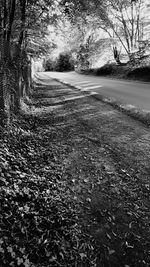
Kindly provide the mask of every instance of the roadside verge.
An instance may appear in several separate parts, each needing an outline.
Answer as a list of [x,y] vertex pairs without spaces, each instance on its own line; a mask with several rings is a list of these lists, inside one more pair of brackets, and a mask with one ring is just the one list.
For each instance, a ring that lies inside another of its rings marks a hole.
[[78,86],[73,85],[70,83],[64,81],[60,79],[55,78],[53,79],[72,88],[76,89],[97,99],[112,106],[117,109],[131,117],[143,123],[147,126],[150,126],[150,111],[148,110],[144,110],[140,109],[135,106],[130,104],[126,104],[122,103],[116,99],[112,97],[108,97],[104,96],[103,95],[96,92],[88,92],[86,91],[82,88]]

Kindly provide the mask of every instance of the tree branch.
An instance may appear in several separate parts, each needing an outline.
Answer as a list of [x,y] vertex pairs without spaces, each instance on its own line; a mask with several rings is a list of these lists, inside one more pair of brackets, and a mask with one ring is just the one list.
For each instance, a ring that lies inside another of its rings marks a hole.
[[115,29],[114,25],[112,23],[111,25],[112,29],[118,38],[124,48],[128,55],[130,54],[130,51],[128,50],[120,37],[120,36]]

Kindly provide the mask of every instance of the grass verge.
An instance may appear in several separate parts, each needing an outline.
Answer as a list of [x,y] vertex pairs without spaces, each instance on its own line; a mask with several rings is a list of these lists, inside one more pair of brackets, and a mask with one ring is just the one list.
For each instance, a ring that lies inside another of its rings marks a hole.
[[131,117],[143,123],[149,127],[150,125],[150,112],[139,109],[132,105],[128,104],[123,104],[115,99],[113,98],[108,98],[103,96],[99,94],[94,94],[93,97],[104,102],[109,104],[115,108],[126,114]]

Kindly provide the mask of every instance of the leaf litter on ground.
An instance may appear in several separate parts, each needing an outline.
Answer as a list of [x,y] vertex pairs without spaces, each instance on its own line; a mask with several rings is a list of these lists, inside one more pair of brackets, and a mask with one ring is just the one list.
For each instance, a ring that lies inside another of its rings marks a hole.
[[[91,126],[92,120],[89,125],[78,116],[79,107],[89,106],[89,99],[84,99],[68,104],[58,110],[43,113],[29,112],[14,118],[10,130],[1,137],[0,152],[0,199],[1,203],[0,212],[0,266],[5,267],[9,266],[42,267],[64,267],[120,267],[124,266],[135,267],[149,267],[150,260],[149,225],[149,183],[140,184],[140,171],[124,166],[118,156],[121,150],[106,143],[102,135],[102,141]],[[71,114],[68,123],[66,113]],[[111,163],[112,157],[115,162]]]
[[91,237],[86,238],[86,244],[84,244],[85,239],[80,226],[78,214],[79,206],[77,199],[73,198],[72,190],[67,184],[65,176],[62,177],[62,169],[60,156],[62,148],[56,144],[52,144],[46,130],[40,132],[31,130],[34,118],[29,118],[18,117],[18,120],[11,126],[11,130],[1,139],[0,152],[0,168],[1,172],[0,183],[0,199],[1,203],[0,212],[0,266],[4,267],[7,266],[23,266],[27,267],[40,266],[84,266],[83,262],[90,262],[91,266],[94,266],[94,253],[90,253],[87,257],[87,252],[91,251]]

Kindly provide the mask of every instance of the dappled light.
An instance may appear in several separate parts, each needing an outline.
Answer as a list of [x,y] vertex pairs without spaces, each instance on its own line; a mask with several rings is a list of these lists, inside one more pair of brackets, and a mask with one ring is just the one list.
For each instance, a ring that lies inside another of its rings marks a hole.
[[0,267],[146,267],[150,266],[150,158],[150,22],[150,9],[149,0],[50,0],[0,0],[0,204]]

